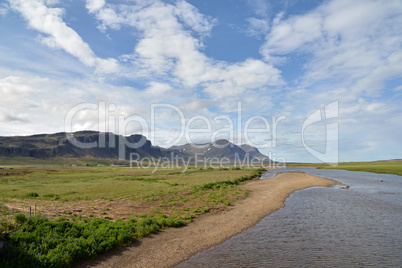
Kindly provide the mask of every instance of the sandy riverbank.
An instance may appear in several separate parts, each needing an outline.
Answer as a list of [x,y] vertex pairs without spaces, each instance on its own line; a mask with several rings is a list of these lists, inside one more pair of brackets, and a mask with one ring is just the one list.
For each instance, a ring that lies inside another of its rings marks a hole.
[[203,215],[193,222],[182,228],[170,228],[162,231],[157,234],[149,236],[134,243],[130,246],[118,252],[114,252],[100,256],[95,260],[79,264],[79,267],[171,267],[189,258],[198,252],[223,242],[229,238],[254,225],[265,216],[284,206],[284,202],[289,195],[295,191],[315,186],[329,186],[337,183],[327,179],[306,174],[298,173],[283,173],[273,178],[249,182],[241,187],[250,191],[249,197],[234,204],[231,210],[213,215]]

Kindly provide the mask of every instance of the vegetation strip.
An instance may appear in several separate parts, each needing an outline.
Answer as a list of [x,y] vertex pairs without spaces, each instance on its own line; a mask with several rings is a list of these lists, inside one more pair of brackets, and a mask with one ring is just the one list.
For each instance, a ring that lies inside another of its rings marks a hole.
[[393,174],[402,176],[402,160],[390,160],[386,161],[361,162],[342,162],[337,164],[337,166],[331,166],[327,164],[300,163],[287,163],[287,167],[311,167],[321,169],[339,169],[353,171],[358,171],[378,173],[389,174]]
[[101,253],[124,246],[151,233],[158,232],[161,228],[181,226],[185,224],[183,220],[161,215],[156,218],[152,218],[137,220],[133,219],[115,222],[104,219],[97,218],[93,219],[75,218],[72,222],[61,217],[53,220],[40,216],[33,216],[27,217],[23,214],[18,214],[14,217],[18,223],[21,224],[18,230],[10,234],[6,245],[0,251],[0,267],[69,267],[75,260],[86,258],[92,258]]
[[[14,226],[8,226],[7,230],[19,226],[16,231],[8,234],[6,245],[0,251],[0,267],[69,267],[75,261],[94,257],[101,253],[106,252],[114,248],[120,248],[131,243],[137,239],[158,231],[162,228],[181,226],[185,224],[184,218],[178,215],[168,215],[163,214],[143,219],[118,220],[114,221],[98,218],[87,219],[83,217],[78,217],[68,220],[62,217],[51,219],[41,216],[26,216],[20,213],[14,216]],[[165,204],[169,206],[179,202],[184,202],[205,196],[215,204],[219,201],[225,205],[231,205],[226,198],[228,193],[227,189],[248,180],[260,177],[264,169],[254,170],[251,175],[245,175],[236,179],[206,183],[200,186],[193,186],[190,191],[192,195],[187,197],[179,196],[175,199],[167,200],[161,206]],[[198,215],[211,211],[209,207],[200,207],[193,211]],[[147,182],[162,180],[161,178],[145,179],[143,180]],[[38,197],[33,193],[28,193],[25,197]],[[191,215],[186,218],[189,222],[196,215]]]
[[340,169],[352,171],[359,171],[379,173],[389,174],[402,175],[402,161],[379,161],[375,162],[363,162],[339,163],[337,167],[326,166],[320,168],[331,169]]

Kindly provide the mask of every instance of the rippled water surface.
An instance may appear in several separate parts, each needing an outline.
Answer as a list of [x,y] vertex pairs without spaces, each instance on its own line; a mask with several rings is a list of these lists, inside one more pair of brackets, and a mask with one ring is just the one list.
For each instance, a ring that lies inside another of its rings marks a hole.
[[286,206],[262,219],[257,225],[233,237],[220,245],[199,253],[176,267],[402,267],[402,176],[335,170],[321,170],[309,168],[289,168],[285,170],[300,170],[310,174],[338,180],[350,186],[350,189],[342,189],[338,186],[329,188],[311,188],[295,192],[286,201]]

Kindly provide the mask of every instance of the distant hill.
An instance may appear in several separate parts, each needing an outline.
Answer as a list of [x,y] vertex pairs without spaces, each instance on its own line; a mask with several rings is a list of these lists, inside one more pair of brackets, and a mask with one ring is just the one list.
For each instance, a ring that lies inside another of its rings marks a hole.
[[[149,140],[144,136],[140,135],[133,135],[125,137],[111,133],[102,133],[94,131],[79,131],[71,134],[63,132],[52,134],[43,134],[28,136],[22,136],[0,137],[0,156],[11,157],[28,157],[37,158],[70,157],[76,158],[83,157],[87,157],[109,159],[117,159],[122,157],[128,160],[130,159],[130,154],[135,153],[137,157],[143,158],[145,157],[152,158],[171,157],[173,156],[187,159],[202,158],[215,158],[219,159],[226,158],[231,162],[238,160],[242,161],[248,157],[249,159],[256,158],[265,161],[270,161],[268,157],[260,153],[257,148],[247,145],[238,146],[226,140],[222,139],[216,141],[212,143],[198,145],[192,144],[187,144],[166,149],[157,146],[153,146]],[[92,142],[95,146],[88,148],[81,148],[72,143],[68,138],[69,135],[72,139],[88,147]],[[126,144],[140,144],[139,148],[131,148],[134,146],[126,146]]]
[[263,154],[255,147],[251,146],[247,144],[244,144],[240,146],[240,148],[250,155],[251,158],[266,159],[267,157],[267,156]]
[[175,146],[170,148],[172,150],[176,150],[177,154],[178,154],[184,157],[188,157],[193,156],[197,153],[199,157],[208,158],[227,158],[231,160],[235,160],[236,154],[241,158],[245,158],[246,152],[239,147],[230,142],[226,140],[221,139],[214,142],[215,143],[210,143],[199,145],[191,144],[187,144],[179,146]]
[[[112,133],[101,133],[94,131],[80,131],[72,134],[72,137],[79,142],[87,144],[95,142],[99,145],[92,148],[81,148],[71,143],[64,132],[53,134],[45,134],[26,136],[0,137],[0,156],[16,157],[18,156],[27,157],[41,158],[60,157],[79,157],[88,156],[96,158],[108,158],[113,159],[119,157],[119,136]],[[124,158],[129,159],[129,153],[137,153],[142,157],[152,157],[156,158],[165,154],[160,147],[152,146],[151,142],[141,135],[132,135],[124,138],[127,142],[133,144],[142,140],[146,141],[140,148],[129,148],[125,147],[124,154]]]
[[185,157],[193,157],[197,153],[199,158],[226,158],[232,161],[239,160],[243,161],[246,157],[253,158],[257,158],[261,160],[269,161],[268,157],[260,153],[257,148],[245,144],[240,146],[238,146],[224,139],[221,139],[211,143],[201,144],[186,144],[184,145],[171,147],[170,150],[175,151],[179,155]]

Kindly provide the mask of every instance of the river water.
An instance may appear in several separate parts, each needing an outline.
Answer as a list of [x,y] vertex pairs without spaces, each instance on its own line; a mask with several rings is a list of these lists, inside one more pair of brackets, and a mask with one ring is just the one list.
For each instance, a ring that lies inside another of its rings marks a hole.
[[[269,172],[295,170],[299,170],[314,175],[337,180],[351,186],[348,190],[336,186],[327,188],[315,187],[295,192],[287,199],[284,207],[265,217],[256,225],[231,238],[222,244],[197,254],[176,267],[402,267],[402,176],[338,170],[328,170],[308,168],[286,168]],[[267,174],[265,179],[269,179],[272,174]]]

